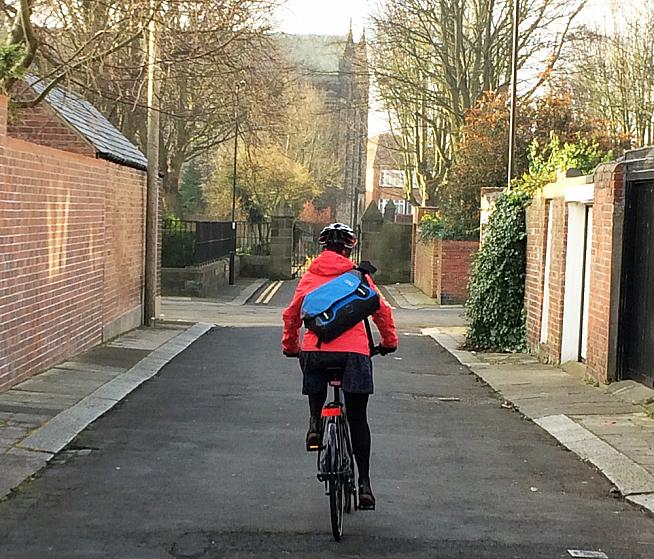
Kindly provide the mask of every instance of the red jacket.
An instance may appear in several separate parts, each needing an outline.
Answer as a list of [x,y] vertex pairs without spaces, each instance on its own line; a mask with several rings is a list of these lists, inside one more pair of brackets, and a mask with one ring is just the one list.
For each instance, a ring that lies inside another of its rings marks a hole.
[[[301,308],[305,295],[318,287],[353,268],[353,264],[351,260],[333,251],[325,251],[313,261],[308,270],[299,283],[292,301],[288,307],[283,311],[284,330],[282,344],[283,350],[287,353],[297,353],[300,349],[299,333],[302,325]],[[318,337],[312,332],[307,330],[304,335],[301,346],[302,351],[350,352],[369,355],[369,343],[364,323],[362,322],[330,342],[324,342],[317,348]],[[382,336],[381,344],[385,347],[397,347],[398,339],[391,308],[381,297],[381,308],[371,316]],[[378,291],[371,279],[369,278],[370,287]]]

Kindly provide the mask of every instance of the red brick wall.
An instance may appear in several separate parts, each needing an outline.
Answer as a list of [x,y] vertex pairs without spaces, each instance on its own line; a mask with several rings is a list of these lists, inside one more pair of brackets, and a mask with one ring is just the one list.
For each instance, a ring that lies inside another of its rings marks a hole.
[[440,288],[440,269],[441,243],[434,241],[424,242],[418,239],[415,243],[414,270],[414,284],[422,291],[430,297],[438,299]]
[[615,369],[615,350],[611,344],[612,330],[617,328],[618,317],[615,306],[619,295],[619,285],[612,285],[612,275],[616,266],[620,266],[618,254],[615,250],[616,244],[621,243],[622,230],[615,222],[616,214],[624,210],[624,178],[621,165],[616,163],[601,166],[596,173],[593,212],[592,253],[592,262],[590,276],[589,316],[587,362],[587,372],[603,383],[614,377]]
[[22,139],[37,144],[67,151],[95,158],[95,149],[84,138],[79,135],[45,103],[41,103],[34,107],[14,111],[7,126],[7,134],[12,137]]
[[468,292],[468,282],[473,254],[479,250],[479,243],[475,241],[452,241],[447,240],[425,242],[419,241],[415,242],[414,284],[427,295],[438,300],[442,304],[457,304],[466,302]]
[[[548,200],[538,195],[533,201],[527,212],[527,259],[525,289],[525,306],[527,317],[527,339],[529,348],[549,362],[556,363],[560,362],[563,324],[563,318],[567,232],[567,206],[562,197]],[[545,343],[541,343],[541,332],[544,290],[545,286],[545,268],[548,227],[552,229],[550,256],[549,285],[549,306],[547,336]],[[550,205],[552,209],[552,222],[548,224]]]
[[107,322],[121,315],[139,309],[142,271],[142,219],[145,179],[144,174],[100,160],[33,144],[0,135],[0,390],[53,365],[102,341],[102,331]]
[[[593,220],[589,290],[589,318],[587,348],[587,372],[601,382],[607,382],[614,379],[616,372],[619,284],[619,270],[621,263],[622,224],[619,218],[624,210],[624,177],[619,163],[600,166],[595,174],[593,212]],[[561,355],[568,213],[564,199],[558,198],[548,201],[541,197],[535,197],[527,213],[528,243],[525,303],[527,316],[527,335],[530,349],[551,362],[560,363]],[[548,319],[548,338],[545,344],[540,344],[548,213],[548,204],[552,204],[553,210],[550,282],[550,299]]]
[[534,351],[538,351],[540,344],[544,277],[548,213],[548,202],[542,197],[535,197],[527,211],[527,253],[525,291],[525,301],[527,336],[528,345]]
[[468,294],[468,283],[473,256],[479,249],[479,243],[476,241],[457,241],[445,240],[441,242],[441,268],[440,291],[440,299],[442,304],[454,304],[463,303],[467,300]]
[[105,325],[122,316],[140,302],[142,297],[145,251],[144,237],[145,233],[146,174],[133,169],[111,164],[109,170],[107,187],[105,193],[105,265],[103,311],[103,321]]
[[549,284],[549,293],[550,299],[549,303],[548,336],[546,344],[547,360],[554,363],[560,363],[562,338],[565,279],[565,273],[567,238],[567,206],[563,199],[559,198],[551,200],[552,214],[552,227]]

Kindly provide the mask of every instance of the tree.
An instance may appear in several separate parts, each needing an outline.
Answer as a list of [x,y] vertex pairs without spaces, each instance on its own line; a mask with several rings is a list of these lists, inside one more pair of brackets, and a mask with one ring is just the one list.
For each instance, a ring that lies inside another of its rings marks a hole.
[[182,209],[184,218],[188,219],[201,213],[204,207],[203,188],[206,178],[206,170],[202,169],[198,159],[191,161],[184,169],[182,173],[182,177],[179,190]]
[[332,215],[331,208],[317,209],[312,200],[306,200],[298,218],[299,220],[308,223],[323,225],[329,224],[332,220]]
[[[34,60],[32,70],[46,83],[46,92],[64,79],[68,87],[80,90],[132,141],[144,149],[146,132],[146,27],[154,18],[158,30],[161,74],[161,92],[157,104],[161,113],[161,160],[165,170],[163,184],[165,204],[168,210],[180,213],[179,182],[184,164],[203,155],[234,137],[236,111],[242,132],[254,134],[270,125],[284,108],[285,77],[278,67],[274,45],[270,37],[271,19],[279,0],[193,0],[182,2],[164,2],[160,0],[105,0],[98,2],[83,0],[25,0],[19,5],[29,8],[29,26],[22,33],[24,17],[12,6],[20,4],[9,0],[3,3],[4,13],[12,19],[17,54],[29,47],[29,62],[19,61],[23,70]],[[235,97],[235,85],[243,80],[248,84],[240,91],[238,108]],[[32,47],[29,30],[33,30],[36,41]]]
[[[319,193],[319,189],[303,166],[289,158],[278,145],[269,144],[261,146],[246,146],[239,151],[237,162],[237,195],[240,213],[251,223],[258,223],[270,218],[279,210],[291,210],[297,215],[305,201],[313,198]],[[215,174],[205,189],[208,214],[215,219],[229,219],[231,212],[231,198],[233,175],[230,158],[231,154],[224,150],[218,157]]]
[[[17,80],[38,60],[50,60],[50,65],[42,77],[46,85],[45,91],[36,98],[27,100],[18,104],[32,104],[40,102],[51,89],[76,70],[91,65],[98,66],[113,54],[122,50],[140,39],[153,15],[153,8],[161,7],[161,2],[151,4],[149,0],[124,0],[112,3],[88,2],[81,0],[61,0],[54,2],[43,0],[1,0],[0,9],[8,29],[3,50],[9,57],[5,56],[5,65],[0,76],[0,85],[6,94],[14,93]],[[72,22],[92,22],[95,27],[94,34],[82,37],[78,43],[71,43],[69,32]]]
[[604,30],[586,28],[577,33],[572,42],[568,54],[570,72],[561,72],[559,78],[571,88],[577,110],[603,125],[609,133],[625,135],[630,141],[630,147],[640,147],[654,143],[654,87],[651,82],[654,71],[654,2],[650,0],[626,2],[613,11],[612,29]]
[[[440,201],[441,213],[449,227],[464,231],[475,231],[479,224],[480,189],[484,187],[504,187],[506,183],[508,159],[509,112],[505,93],[487,93],[466,115],[465,123],[461,129],[461,138],[456,160],[450,172],[448,181],[441,191]],[[601,152],[619,155],[625,146],[623,138],[606,130],[601,124],[588,118],[576,110],[573,98],[567,90],[556,89],[548,81],[545,94],[529,102],[522,100],[518,113],[516,132],[516,146],[515,175],[520,176],[529,172],[535,158],[547,158],[553,151],[558,152],[559,145],[596,145]],[[553,134],[557,138],[558,146],[550,144]]]
[[[438,204],[440,187],[447,182],[449,171],[456,158],[466,114],[486,92],[505,89],[510,80],[511,21],[512,5],[511,0],[439,0],[435,2],[420,0],[383,0],[378,14],[373,18],[375,35],[373,58],[373,72],[396,134],[402,139],[406,165],[415,175],[423,203]],[[585,4],[585,0],[527,0],[521,4],[520,50],[519,69],[536,63],[545,70],[522,95],[527,99],[541,86],[548,72],[558,60],[572,23]]]

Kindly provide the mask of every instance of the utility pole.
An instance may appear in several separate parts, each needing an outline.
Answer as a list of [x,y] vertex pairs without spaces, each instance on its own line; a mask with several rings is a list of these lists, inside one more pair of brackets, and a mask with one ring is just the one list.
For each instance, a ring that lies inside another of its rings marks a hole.
[[234,285],[235,281],[235,259],[237,240],[237,228],[235,216],[236,208],[237,167],[238,148],[239,126],[240,109],[239,98],[240,88],[245,85],[245,81],[239,81],[235,87],[235,106],[234,110],[235,122],[234,147],[233,160],[232,195],[232,209],[231,214],[232,230],[232,246],[230,252],[229,279],[229,285]]
[[159,88],[157,66],[158,52],[157,23],[156,18],[157,0],[150,0],[151,16],[148,28],[147,63],[147,78],[148,82],[147,97],[147,195],[145,249],[145,282],[144,305],[144,323],[148,326],[153,326],[158,314],[158,297],[157,288],[159,256],[158,250],[159,224],[159,143],[160,120],[158,108]]
[[517,60],[518,53],[519,21],[519,0],[513,0],[514,5],[513,24],[512,66],[511,69],[512,73],[511,88],[511,102],[510,121],[509,138],[508,165],[507,174],[507,189],[511,191],[511,182],[513,178],[515,153],[516,120],[517,114],[517,69],[518,65]]

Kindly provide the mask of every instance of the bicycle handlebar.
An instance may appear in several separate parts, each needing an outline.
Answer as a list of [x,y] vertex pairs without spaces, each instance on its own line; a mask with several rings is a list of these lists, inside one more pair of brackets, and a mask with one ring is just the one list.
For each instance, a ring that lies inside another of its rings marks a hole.
[[[396,350],[389,351],[389,348],[386,348],[380,345],[375,345],[377,346],[372,347],[370,357],[379,356],[385,356]],[[299,358],[299,353],[295,354],[290,354],[284,353],[285,356],[291,358]]]

